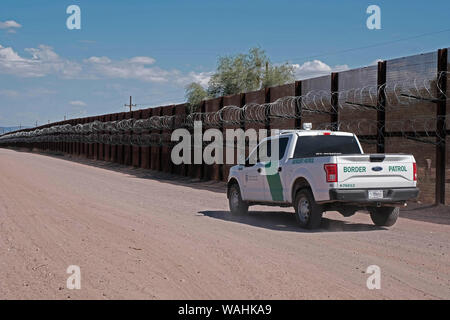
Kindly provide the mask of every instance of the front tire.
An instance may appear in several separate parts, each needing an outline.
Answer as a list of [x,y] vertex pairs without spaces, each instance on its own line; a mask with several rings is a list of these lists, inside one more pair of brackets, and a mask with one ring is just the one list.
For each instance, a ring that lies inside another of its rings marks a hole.
[[248,213],[248,203],[242,200],[240,189],[238,185],[237,184],[233,184],[230,188],[228,192],[229,207],[232,215],[243,215]]
[[309,189],[302,189],[297,192],[295,199],[294,206],[296,219],[299,225],[303,228],[312,229],[316,229],[320,227],[323,211],[322,207],[316,203],[314,197],[312,193]]
[[400,208],[396,207],[380,207],[376,208],[369,208],[369,210],[370,216],[374,224],[378,226],[385,226],[389,227],[395,224],[399,216]]

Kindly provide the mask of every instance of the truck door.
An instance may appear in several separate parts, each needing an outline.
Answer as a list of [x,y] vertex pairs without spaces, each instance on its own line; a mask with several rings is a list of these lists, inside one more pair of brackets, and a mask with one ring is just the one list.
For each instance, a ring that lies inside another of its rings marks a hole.
[[268,142],[263,141],[251,152],[249,157],[247,158],[245,168],[244,166],[242,175],[244,187],[243,194],[244,200],[259,201],[264,201],[267,187],[267,182],[266,178],[263,173],[264,171],[264,163],[260,162],[258,156],[258,151]]
[[[267,154],[271,161],[265,163],[264,166],[266,170],[264,176],[267,183],[267,190],[265,194],[265,201],[270,202],[285,202],[284,195],[285,174],[282,170],[288,144],[290,138],[285,136],[286,137],[278,137],[268,140],[267,149]],[[278,143],[278,155],[271,156],[271,144],[275,139]],[[271,170],[269,172],[269,166],[272,166]]]

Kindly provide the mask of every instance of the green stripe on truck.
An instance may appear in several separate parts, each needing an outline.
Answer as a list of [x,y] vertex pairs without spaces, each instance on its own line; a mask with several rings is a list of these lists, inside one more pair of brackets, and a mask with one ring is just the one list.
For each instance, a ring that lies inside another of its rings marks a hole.
[[[276,174],[268,175],[266,175],[271,195],[273,201],[283,201],[283,188],[280,175],[278,171]],[[270,162],[265,165],[266,168],[270,167],[271,163],[272,162]]]

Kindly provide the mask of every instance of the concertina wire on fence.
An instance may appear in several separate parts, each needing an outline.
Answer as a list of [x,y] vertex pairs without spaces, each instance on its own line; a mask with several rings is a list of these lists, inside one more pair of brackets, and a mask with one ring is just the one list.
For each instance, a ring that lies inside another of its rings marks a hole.
[[[73,142],[90,144],[95,143],[112,145],[153,146],[171,145],[171,133],[162,131],[170,131],[179,128],[193,129],[195,121],[201,121],[204,128],[220,128],[224,126],[240,126],[244,123],[265,124],[272,119],[301,119],[304,113],[331,114],[339,109],[372,110],[380,110],[384,108],[377,102],[382,90],[386,98],[384,109],[387,111],[410,106],[422,101],[427,102],[436,102],[443,98],[447,99],[439,85],[441,76],[448,76],[448,72],[441,72],[434,78],[417,78],[389,83],[381,86],[370,86],[340,91],[334,93],[326,91],[311,91],[304,95],[283,97],[273,102],[264,104],[250,103],[246,104],[242,107],[231,105],[225,106],[214,112],[193,112],[186,115],[154,116],[144,119],[128,119],[102,122],[94,121],[89,123],[72,125],[68,124],[56,125],[46,128],[29,131],[21,131],[0,136],[0,144],[6,144],[22,142],[28,143],[45,142]],[[419,118],[388,121],[384,124],[396,127],[395,131],[406,138],[417,136],[439,138],[433,143],[439,144],[442,139],[439,134],[443,129],[436,126],[438,117],[421,117]],[[385,135],[383,127],[378,125],[376,121],[364,119],[347,121],[329,122],[320,124],[316,129],[350,131],[358,135],[371,127],[380,135]],[[332,105],[332,95],[337,95],[337,103]],[[442,122],[444,127],[449,125],[448,120]],[[149,131],[160,131],[153,133]]]

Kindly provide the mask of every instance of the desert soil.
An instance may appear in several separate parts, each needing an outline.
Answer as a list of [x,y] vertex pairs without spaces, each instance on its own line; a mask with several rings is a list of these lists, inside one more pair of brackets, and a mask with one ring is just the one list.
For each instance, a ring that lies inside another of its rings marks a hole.
[[[369,216],[362,212],[347,219],[334,212],[326,212],[321,229],[313,232],[297,228],[291,208],[251,207],[251,215],[239,218],[229,217],[224,183],[198,181],[146,170],[129,168],[110,163],[4,149],[0,149],[0,299],[322,299],[450,299],[450,207],[415,206],[404,209],[396,225],[390,228],[374,227]],[[81,290],[69,290],[66,286],[68,265],[78,265],[81,271]],[[365,284],[370,275],[365,272],[369,265],[378,265],[381,271],[381,289],[369,290]]]

